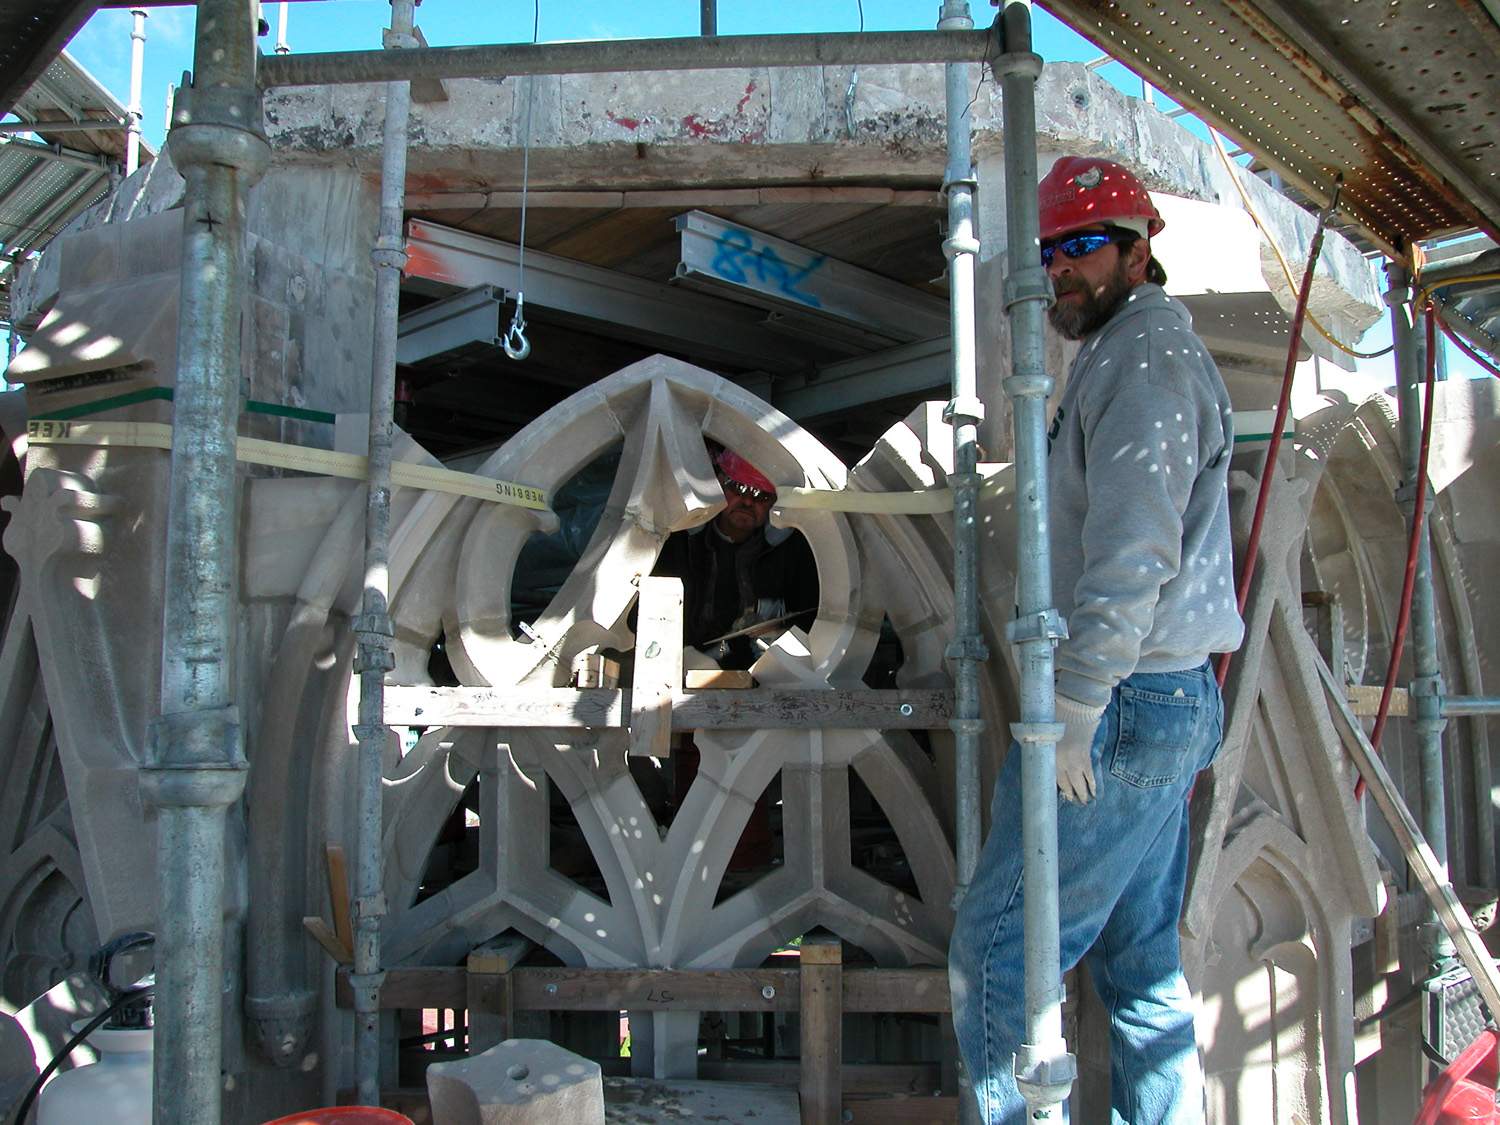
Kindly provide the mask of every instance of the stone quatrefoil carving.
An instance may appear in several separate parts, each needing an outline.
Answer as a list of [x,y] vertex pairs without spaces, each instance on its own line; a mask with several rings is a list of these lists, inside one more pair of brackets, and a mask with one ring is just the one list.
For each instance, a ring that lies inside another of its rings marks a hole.
[[[516,927],[572,965],[722,967],[759,963],[775,947],[819,924],[830,927],[886,964],[943,964],[951,915],[953,857],[933,761],[904,732],[795,730],[700,732],[700,770],[669,828],[660,831],[626,765],[628,730],[430,730],[388,776],[386,890],[392,906],[384,953],[388,963],[450,960],[506,928]],[[556,491],[588,463],[619,448],[620,466],[603,517],[580,562],[526,638],[517,639],[509,614],[512,577],[520,549],[534,532],[549,530],[549,514],[424,494],[394,526],[391,605],[397,633],[397,682],[425,682],[429,648],[442,629],[452,667],[462,683],[498,687],[564,687],[574,654],[592,645],[629,648],[628,614],[667,534],[710,520],[723,504],[703,438],[735,448],[780,483],[844,488],[848,472],[839,460],[789,420],[730,383],[676,361],[654,356],[598,383],[537,420],[495,453],[479,472]],[[811,543],[819,569],[822,605],[808,635],[809,655],[756,669],[761,683],[811,688],[858,687],[888,612],[907,652],[904,683],[935,684],[945,677],[939,662],[949,593],[946,572],[932,559],[926,574],[898,566],[891,551],[872,563],[856,521],[876,518],[799,510],[785,516]],[[878,800],[901,842],[920,893],[914,898],[851,866],[848,771],[852,768]],[[480,777],[480,868],[411,907],[435,832],[474,776]],[[754,803],[780,772],[786,863],[716,906],[721,879]],[[606,902],[548,866],[548,781],[571,805],[609,892]]]

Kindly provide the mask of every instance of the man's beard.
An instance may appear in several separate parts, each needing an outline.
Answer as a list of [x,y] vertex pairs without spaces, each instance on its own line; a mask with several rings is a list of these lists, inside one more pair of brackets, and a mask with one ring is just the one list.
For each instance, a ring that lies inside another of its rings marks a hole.
[[1081,299],[1065,304],[1056,302],[1048,311],[1048,318],[1054,329],[1069,340],[1079,340],[1092,333],[1105,324],[1125,300],[1133,287],[1129,282],[1127,265],[1122,254],[1115,271],[1111,273],[1097,293],[1082,279],[1076,276],[1054,281],[1058,298],[1069,292],[1081,293]]

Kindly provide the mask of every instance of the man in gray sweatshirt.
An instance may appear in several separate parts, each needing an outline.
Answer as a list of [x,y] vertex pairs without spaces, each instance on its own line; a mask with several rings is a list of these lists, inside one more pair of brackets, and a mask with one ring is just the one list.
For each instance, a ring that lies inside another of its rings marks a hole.
[[[1234,436],[1226,387],[1182,304],[1164,293],[1165,274],[1148,241],[1165,225],[1143,187],[1131,172],[1106,160],[1060,159],[1040,185],[1041,255],[1057,295],[1048,319],[1061,335],[1082,342],[1048,434],[1054,596],[1070,632],[1056,652],[1057,719],[1065,728],[1057,747],[1061,973],[1087,958],[1092,980],[1111,1018],[1111,1119],[1134,1124],[1202,1121],[1204,1096],[1193,1021],[1195,1003],[1182,974],[1178,934],[1188,852],[1187,794],[1195,774],[1212,762],[1222,735],[1222,703],[1208,658],[1237,647],[1244,629],[1236,608],[1226,480]],[[995,786],[991,831],[955,924],[949,967],[958,1039],[985,1122],[1008,1124],[1026,1119],[1015,1073],[1017,1052],[1025,1055],[1020,756],[1013,745]],[[1047,1055],[1057,1044],[1031,1044]]]

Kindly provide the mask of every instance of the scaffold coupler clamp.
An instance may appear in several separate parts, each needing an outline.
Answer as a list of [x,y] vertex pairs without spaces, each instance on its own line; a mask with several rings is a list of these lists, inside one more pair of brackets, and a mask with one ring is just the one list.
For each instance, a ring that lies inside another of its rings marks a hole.
[[1068,638],[1069,634],[1065,618],[1054,608],[1049,607],[1026,615],[1019,615],[1005,626],[1006,641],[1012,645],[1045,640],[1055,645],[1057,641]]
[[1055,1047],[1049,1049],[1030,1044],[1022,1044],[1014,1059],[1014,1071],[1017,1088],[1027,1103],[1029,1121],[1062,1121],[1061,1106],[1071,1092],[1076,1075],[1075,1056],[1066,1051],[1064,1043],[1059,1042]]
[[369,671],[388,672],[394,669],[395,663],[388,642],[394,635],[393,624],[388,614],[366,613],[356,617],[353,627],[358,643],[353,669],[357,674]]
[[1055,290],[1050,276],[1045,268],[1039,264],[1019,269],[1006,276],[1002,288],[1002,297],[1004,308],[1008,312],[1021,303],[1032,301],[1042,302],[1046,308],[1055,303]]
[[[1398,508],[1409,522],[1415,509],[1415,500],[1417,492],[1417,484],[1413,481],[1405,481],[1393,490],[1393,498]],[[1435,504],[1435,492],[1429,480],[1424,490],[1424,512],[1430,516]]]
[[[955,424],[971,423],[977,425],[986,418],[984,401],[977,396],[959,396],[949,401],[944,407],[942,417],[946,423]],[[956,474],[950,474],[950,483]]]
[[1440,672],[1431,675],[1415,677],[1409,684],[1410,718],[1413,727],[1421,733],[1439,734],[1446,729],[1449,720],[1442,707],[1442,698],[1445,692],[1445,682]]
[[989,659],[990,653],[981,633],[970,633],[955,638],[945,647],[944,654],[946,659],[956,661],[968,660],[982,663]]

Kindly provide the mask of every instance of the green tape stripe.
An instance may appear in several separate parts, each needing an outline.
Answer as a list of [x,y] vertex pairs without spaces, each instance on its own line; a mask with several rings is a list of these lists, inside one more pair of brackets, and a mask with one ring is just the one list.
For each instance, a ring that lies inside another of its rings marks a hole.
[[[150,401],[173,401],[172,388],[153,387],[37,415],[37,420],[70,420]],[[333,425],[337,417],[333,413],[252,400],[245,403],[245,412]]]
[[[1234,439],[1235,444],[1254,442],[1270,442],[1272,435],[1269,433],[1262,433],[1258,434],[1237,434]],[[1295,431],[1289,430],[1283,433],[1283,439],[1290,438],[1295,436]]]
[[37,420],[68,420],[87,416],[107,410],[119,408],[154,400],[171,401],[173,391],[169,388],[153,387],[36,415]]
[[284,417],[297,420],[334,425],[336,418],[334,413],[252,400],[248,400],[245,405],[245,412]]

